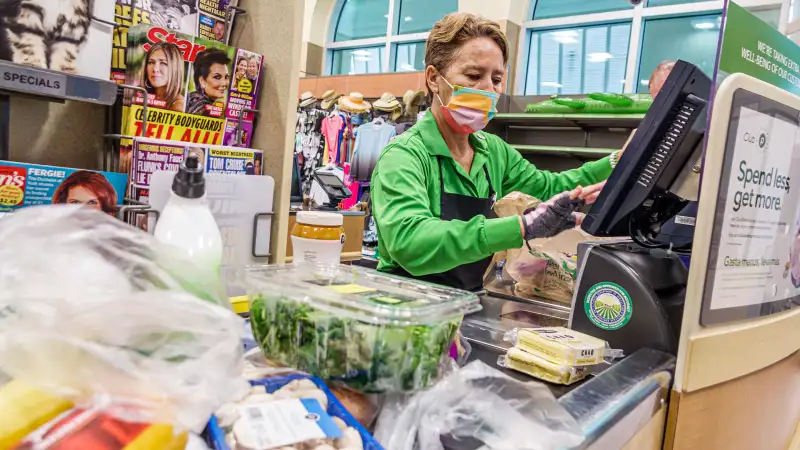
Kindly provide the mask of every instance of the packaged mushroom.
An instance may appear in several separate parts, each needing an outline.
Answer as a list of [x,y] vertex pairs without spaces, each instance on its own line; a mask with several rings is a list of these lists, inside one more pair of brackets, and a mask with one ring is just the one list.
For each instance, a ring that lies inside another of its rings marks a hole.
[[217,411],[213,425],[209,425],[209,439],[215,448],[235,450],[345,450],[382,449],[377,443],[343,407],[321,380],[303,375],[292,375],[287,377],[271,378],[255,381],[249,393],[236,401],[225,405]]

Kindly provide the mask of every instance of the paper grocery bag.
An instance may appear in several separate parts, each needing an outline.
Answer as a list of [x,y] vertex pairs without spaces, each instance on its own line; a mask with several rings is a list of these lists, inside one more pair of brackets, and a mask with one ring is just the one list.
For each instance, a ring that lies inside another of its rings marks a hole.
[[516,281],[515,288],[515,295],[525,298],[544,298],[560,302],[571,303],[573,295],[577,273],[577,247],[579,243],[593,238],[578,228],[572,228],[552,238],[529,240],[530,250],[526,244],[522,248],[507,251],[504,274]]
[[[571,304],[577,273],[577,247],[580,242],[596,239],[576,227],[551,238],[531,240],[520,248],[496,253],[489,271],[498,270],[496,266],[504,261],[503,272],[503,279],[515,281],[514,295],[525,298],[543,298]],[[542,201],[526,194],[515,192],[506,196],[495,204],[494,210],[498,217],[505,217],[524,214],[526,210],[538,206]],[[490,273],[487,272],[486,280],[490,279]]]
[[[518,192],[512,192],[496,202],[492,209],[499,218],[517,215],[521,215],[528,209],[537,207],[542,202],[534,197]],[[491,263],[484,276],[484,280],[491,280],[491,272],[495,271],[498,264],[506,260],[506,251],[502,251],[495,254]]]

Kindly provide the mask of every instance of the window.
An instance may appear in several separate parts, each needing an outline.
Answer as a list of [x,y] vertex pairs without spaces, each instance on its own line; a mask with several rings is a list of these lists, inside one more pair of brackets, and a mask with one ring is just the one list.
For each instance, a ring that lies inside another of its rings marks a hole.
[[384,45],[383,46],[371,47],[348,49],[336,50],[332,51],[332,75],[349,75],[378,73],[382,72],[385,49]]
[[533,0],[533,19],[535,20],[569,16],[632,9],[633,7],[628,1],[624,0]]
[[630,23],[620,23],[547,31],[531,31],[529,63],[524,95],[577,94],[596,92],[606,92],[619,93],[623,92],[631,27]]
[[387,36],[388,14],[390,6],[390,0],[343,0],[340,13],[337,19],[334,40],[336,42]]
[[679,4],[696,3],[705,1],[709,0],[648,0],[647,5],[649,7],[663,6]]
[[458,11],[458,0],[394,0],[400,2],[399,14],[397,16],[398,25],[397,29],[399,35],[406,34],[429,32],[435,23],[447,14]]
[[709,0],[647,0],[647,7],[659,6],[676,5],[681,5],[687,3],[695,3],[706,2]]
[[751,10],[750,12],[757,17],[777,30],[779,28],[780,20],[780,8],[771,8],[773,9],[755,10]]
[[661,61],[681,59],[696,65],[708,75],[713,74],[716,59],[721,17],[720,14],[653,20],[647,20],[644,25],[644,35],[641,54],[637,87],[637,92],[648,92],[649,76]]
[[[514,86],[515,95],[585,94],[598,91],[617,92],[647,92],[650,74],[659,63],[666,60],[682,59],[694,64],[708,74],[712,74],[715,66],[721,20],[722,0],[641,0],[635,8],[629,0],[530,0],[532,20],[523,24],[522,36],[527,37],[529,48],[519,50],[528,54],[528,63],[519,69],[522,77]],[[750,12],[775,29],[779,29],[786,0],[750,0]]]
[[[424,70],[425,40],[434,23],[446,15],[458,10],[458,0],[337,0],[332,20],[330,40],[327,45],[326,60],[327,73],[331,75],[346,74],[376,73],[390,71],[409,71]],[[389,16],[395,17],[390,24]]]
[[425,69],[424,59],[426,46],[426,44],[423,40],[422,42],[406,43],[396,45],[396,51],[395,66],[394,70],[397,72],[416,71],[420,71]]

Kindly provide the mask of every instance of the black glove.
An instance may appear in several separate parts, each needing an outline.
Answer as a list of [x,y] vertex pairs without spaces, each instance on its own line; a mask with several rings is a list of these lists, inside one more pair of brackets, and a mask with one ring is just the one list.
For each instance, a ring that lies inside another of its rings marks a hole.
[[570,199],[569,192],[565,192],[534,208],[529,209],[522,215],[522,219],[525,230],[524,239],[527,241],[532,239],[552,237],[564,231],[575,227],[577,223],[577,211],[583,207],[584,201],[580,199]]

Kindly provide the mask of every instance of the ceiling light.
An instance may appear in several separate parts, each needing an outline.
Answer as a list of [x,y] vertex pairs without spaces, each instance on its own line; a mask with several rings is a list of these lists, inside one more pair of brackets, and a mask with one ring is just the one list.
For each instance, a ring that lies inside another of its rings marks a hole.
[[409,22],[413,20],[414,19],[410,16],[406,16],[404,19],[405,22]]
[[373,60],[373,58],[368,56],[356,56],[354,59],[355,61],[360,62],[368,62]]
[[640,84],[644,86],[649,86],[650,83],[649,80],[641,80]]
[[589,62],[596,63],[605,62],[615,57],[611,54],[606,52],[598,52],[596,53],[591,53],[587,54]]
[[555,82],[546,81],[540,83],[542,87],[547,87],[562,88],[563,86],[562,84]]
[[707,22],[703,21],[705,22],[698,22],[693,24],[693,27],[699,30],[707,30],[716,28],[716,24],[712,22]]
[[551,33],[552,39],[561,44],[576,44],[579,42],[578,39],[579,36],[577,32],[573,30],[568,30],[564,31],[559,31]]
[[352,55],[357,56],[370,56],[372,55],[371,51],[367,50],[354,50],[353,52],[352,50]]

